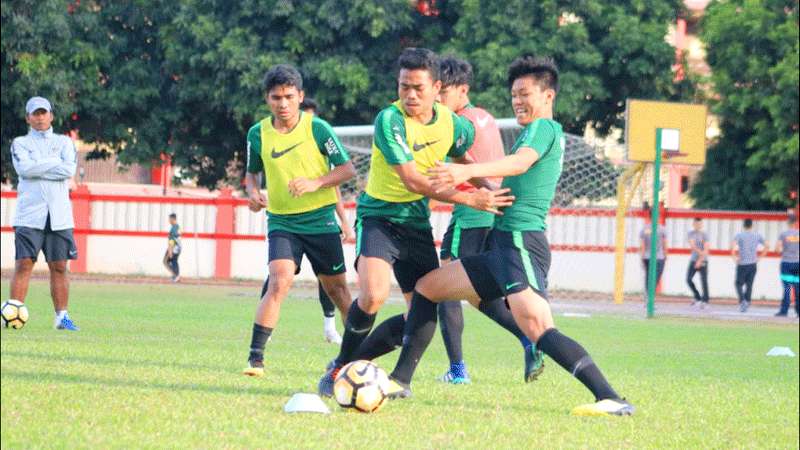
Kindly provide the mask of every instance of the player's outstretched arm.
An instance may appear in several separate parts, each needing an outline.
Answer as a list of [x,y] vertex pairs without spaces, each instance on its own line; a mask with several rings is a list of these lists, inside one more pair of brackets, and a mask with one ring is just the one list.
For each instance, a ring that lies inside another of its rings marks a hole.
[[494,213],[500,215],[499,208],[510,206],[513,202],[514,196],[508,194],[511,189],[490,190],[483,188],[471,193],[463,192],[451,188],[437,191],[429,179],[418,172],[414,162],[406,163],[392,166],[408,190],[415,193],[444,202],[464,204],[475,209]]
[[469,164],[456,164],[437,162],[437,166],[428,170],[428,175],[436,192],[440,192],[451,189],[460,184],[476,178],[487,178],[513,176],[524,173],[540,158],[537,151],[528,147],[521,147],[516,153],[495,161]]

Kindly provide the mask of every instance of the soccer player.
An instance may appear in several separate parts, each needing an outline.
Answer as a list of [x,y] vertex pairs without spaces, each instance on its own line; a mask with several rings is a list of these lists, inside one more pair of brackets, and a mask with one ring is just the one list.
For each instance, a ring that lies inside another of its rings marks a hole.
[[752,230],[753,224],[752,219],[748,218],[743,221],[744,230],[736,235],[732,244],[732,255],[736,262],[735,286],[739,302],[741,312],[746,312],[750,306],[752,295],[752,289],[757,269],[757,265],[761,252],[765,250],[765,241],[762,235]]
[[[278,322],[281,304],[291,286],[294,276],[298,272],[303,255],[308,258],[316,275],[344,318],[352,302],[345,278],[345,265],[339,230],[334,214],[337,197],[334,187],[355,176],[355,169],[346,151],[328,123],[323,120],[301,111],[300,106],[304,96],[302,76],[294,67],[281,64],[273,67],[266,73],[263,84],[266,102],[273,113],[250,128],[247,138],[248,155],[246,183],[251,205],[267,208],[268,221],[269,283],[256,312],[247,367],[243,374],[251,376],[262,376],[264,372],[263,355],[265,346]],[[266,174],[268,202],[260,190],[259,180],[262,173]]]
[[168,271],[172,274],[172,281],[177,283],[180,279],[180,270],[178,260],[181,251],[180,236],[180,227],[177,222],[177,217],[175,213],[170,213],[169,218],[170,228],[168,236],[168,246],[164,256],[163,262]]
[[794,295],[795,309],[796,314],[800,317],[800,299],[797,298],[800,293],[800,233],[798,230],[798,222],[797,217],[794,212],[790,212],[788,216],[788,229],[782,232],[779,236],[775,251],[781,254],[780,275],[783,287],[783,293],[782,302],[779,310],[776,314],[777,317],[787,317],[792,298]]
[[[442,84],[438,98],[439,102],[471,122],[475,130],[474,142],[465,155],[472,162],[486,162],[504,158],[503,143],[494,117],[486,111],[473,105],[469,98],[470,85],[473,71],[468,61],[453,57],[442,57],[440,61],[440,77]],[[456,203],[441,246],[440,261],[442,265],[459,258],[481,253],[485,250],[486,239],[494,222],[494,214],[478,210]],[[463,384],[471,382],[463,359],[462,338],[464,323],[461,302],[453,301],[439,303],[438,310],[440,329],[450,363],[450,369],[441,377],[441,381],[456,384]],[[481,311],[515,335],[522,343],[526,358],[525,380],[530,382],[537,377],[543,368],[543,356],[518,327],[503,301],[480,302]],[[474,189],[469,183],[457,187],[463,190]],[[489,181],[500,184],[501,179],[496,178]]]
[[[341,337],[335,327],[335,305],[325,291],[321,282],[318,282],[318,296],[320,304],[323,310],[323,330],[324,338],[327,342],[335,344],[341,344]],[[337,201],[335,209],[340,222],[341,232],[341,238],[343,242],[347,241],[350,242],[354,241],[354,232],[348,221],[343,203],[341,198],[341,194],[338,186],[336,186]],[[307,114],[314,115],[318,114],[318,103],[311,98],[306,96],[300,104],[300,109]],[[263,297],[267,291],[269,279],[267,278],[262,287],[261,297]]]
[[582,346],[556,329],[547,299],[547,275],[550,263],[549,246],[544,232],[547,214],[562,170],[565,140],[560,123],[553,120],[553,106],[558,89],[558,71],[552,60],[525,56],[515,60],[509,68],[508,77],[513,109],[519,124],[525,127],[507,157],[497,161],[465,165],[457,164],[440,165],[430,172],[437,190],[454,186],[474,177],[505,177],[501,186],[511,189],[516,201],[496,218],[489,240],[489,251],[482,254],[465,257],[450,263],[426,275],[416,284],[404,333],[401,355],[391,376],[394,383],[405,386],[409,396],[413,373],[436,328],[436,303],[466,298],[474,305],[505,296],[512,314],[522,330],[546,354],[579,380],[595,395],[596,403],[574,408],[573,415],[625,415],[633,413],[633,407],[615,392]]
[[[709,242],[707,233],[703,229],[703,223],[701,217],[696,217],[693,222],[693,230],[688,233],[688,239],[691,249],[691,254],[686,279],[687,283],[695,298],[693,305],[698,306],[703,309],[707,306],[709,301],[708,286],[708,268]],[[699,272],[701,278],[702,296],[696,287],[693,281],[694,275]]]
[[[429,218],[428,198],[454,203],[461,203],[480,210],[497,212],[497,208],[511,204],[512,198],[504,194],[507,190],[491,191],[485,188],[469,193],[451,189],[436,193],[424,172],[448,156],[456,161],[467,162],[464,155],[472,143],[474,131],[468,120],[456,115],[435,100],[440,88],[438,59],[431,50],[419,48],[406,48],[399,57],[398,94],[399,100],[379,113],[376,120],[368,183],[357,203],[356,246],[360,293],[348,312],[340,353],[331,363],[318,384],[319,395],[332,396],[334,378],[342,366],[356,359],[373,359],[400,346],[405,319],[403,314],[393,316],[378,326],[368,338],[378,311],[389,295],[392,271],[408,301],[418,278],[439,266]],[[393,384],[391,391],[403,392],[402,386]]]

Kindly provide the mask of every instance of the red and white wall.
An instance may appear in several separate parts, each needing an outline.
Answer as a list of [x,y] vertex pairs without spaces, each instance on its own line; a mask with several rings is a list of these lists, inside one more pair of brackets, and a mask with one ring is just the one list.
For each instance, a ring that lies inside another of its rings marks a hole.
[[[176,213],[181,226],[183,250],[180,260],[182,275],[192,277],[263,279],[266,274],[266,220],[264,215],[249,212],[246,200],[233,197],[229,190],[224,190],[214,197],[190,198],[185,196],[111,195],[90,192],[84,184],[71,193],[76,225],[75,234],[80,257],[71,263],[71,272],[168,276],[161,262],[166,248],[169,213]],[[548,235],[553,251],[552,265],[549,276],[551,289],[613,293],[615,212],[611,209],[555,209],[550,213]],[[771,249],[785,226],[786,214],[758,212],[721,212],[686,210],[666,210],[666,224],[670,251],[661,287],[664,294],[689,295],[685,282],[689,251],[686,239],[693,217],[703,217],[712,245],[709,280],[712,297],[735,297],[733,284],[735,264],[730,255],[730,244],[734,235],[741,230],[741,220],[750,216],[755,222],[755,229],[764,235]],[[624,290],[630,293],[641,292],[643,283],[643,272],[638,254],[638,235],[645,222],[638,211],[630,214],[626,221],[627,252]],[[13,219],[17,193],[5,190],[0,195],[0,236],[2,269],[10,269],[14,266]],[[759,265],[753,298],[779,299],[782,290],[779,280],[779,257],[771,252]],[[436,239],[440,240],[448,224],[450,207],[434,207],[431,221]],[[345,243],[349,279],[354,282],[354,243]],[[310,280],[314,277],[309,265],[304,262],[299,278]],[[355,218],[354,204],[346,207],[351,224]],[[36,269],[47,270],[41,257]]]

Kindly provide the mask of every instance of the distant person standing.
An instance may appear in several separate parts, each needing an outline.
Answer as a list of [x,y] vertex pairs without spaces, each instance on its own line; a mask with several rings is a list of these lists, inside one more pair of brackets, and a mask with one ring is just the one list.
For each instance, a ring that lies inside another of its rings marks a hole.
[[746,312],[750,305],[752,294],[752,288],[757,269],[757,265],[760,254],[765,248],[765,242],[763,236],[756,232],[752,231],[753,221],[749,218],[743,221],[744,230],[736,235],[732,244],[732,254],[736,261],[737,266],[736,270],[735,285],[741,312]]
[[70,138],[53,132],[52,123],[54,118],[50,102],[42,97],[33,97],[26,103],[26,121],[31,126],[27,135],[15,138],[11,146],[13,166],[19,178],[18,198],[14,220],[16,263],[10,286],[10,297],[24,303],[27,294],[31,272],[39,253],[43,251],[50,273],[50,290],[55,312],[54,328],[78,332],[78,327],[72,322],[67,312],[69,288],[67,261],[77,259],[78,254],[73,235],[74,225],[68,183],[75,173],[77,165],[75,145]]
[[[652,220],[650,210],[645,210],[645,226],[641,231],[639,236],[640,240],[640,255],[642,260],[645,276],[644,296],[647,298],[649,283],[649,265],[651,254],[651,248]],[[659,283],[664,270],[667,250],[666,245],[666,231],[663,225],[658,225],[657,230],[656,242],[657,247],[656,258],[656,286]]]
[[169,218],[170,228],[168,236],[168,246],[163,261],[165,266],[172,275],[172,282],[180,282],[180,270],[178,260],[182,249],[180,239],[180,227],[177,221],[177,217],[175,213],[170,213]]
[[[699,306],[704,309],[708,304],[709,300],[708,287],[708,265],[709,245],[707,233],[703,229],[703,222],[700,217],[696,217],[693,222],[693,230],[688,233],[688,239],[691,250],[690,262],[688,267],[686,280],[688,285],[694,296],[695,301],[692,306]],[[700,274],[702,292],[701,296],[693,281],[696,272]]]
[[786,317],[791,303],[792,296],[794,296],[795,313],[800,317],[800,303],[798,303],[798,294],[800,290],[800,233],[798,230],[798,222],[797,217],[794,213],[790,213],[788,219],[789,228],[780,234],[776,247],[776,252],[781,253],[780,277],[783,285],[783,297],[780,309],[776,316],[781,317]]

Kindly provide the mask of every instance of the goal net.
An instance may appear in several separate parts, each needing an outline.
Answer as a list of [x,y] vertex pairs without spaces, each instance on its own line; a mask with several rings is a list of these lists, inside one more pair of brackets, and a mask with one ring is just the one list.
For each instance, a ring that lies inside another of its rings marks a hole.
[[[610,300],[614,290],[614,259],[618,181],[625,167],[615,165],[609,155],[619,151],[618,145],[590,142],[579,136],[567,134],[562,174],[548,219],[547,236],[553,251],[548,283],[549,293],[552,298],[575,300],[601,297]],[[353,202],[366,186],[371,151],[373,126],[335,127],[336,132],[349,152],[357,171],[357,176],[341,187],[344,202]],[[499,119],[498,123],[506,152],[511,148],[522,129],[514,119]],[[431,220],[437,242],[441,240],[449,220],[449,208],[435,208]],[[625,242],[629,249],[638,245],[639,220],[630,216],[626,221]],[[631,198],[630,209],[641,208],[646,193],[634,189],[635,195]],[[355,210],[349,209],[351,221],[355,219]],[[640,273],[638,268],[632,269],[634,275]]]

